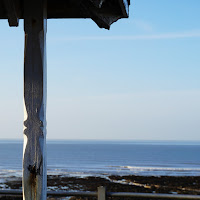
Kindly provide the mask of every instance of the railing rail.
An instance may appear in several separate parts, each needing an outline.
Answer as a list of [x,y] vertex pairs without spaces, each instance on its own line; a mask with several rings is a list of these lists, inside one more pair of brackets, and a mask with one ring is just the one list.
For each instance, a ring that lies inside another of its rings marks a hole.
[[[106,200],[106,197],[126,197],[145,198],[164,199],[176,199],[191,200],[193,199],[200,200],[200,195],[190,195],[170,194],[164,194],[146,193],[142,193],[122,192],[106,192],[106,188],[102,186],[100,187],[98,187],[98,191],[96,192],[75,192],[55,191],[49,191],[47,192],[47,196],[56,197],[78,196],[81,197],[97,197],[98,199],[99,200]],[[22,198],[22,190],[0,190],[0,196],[21,196]]]

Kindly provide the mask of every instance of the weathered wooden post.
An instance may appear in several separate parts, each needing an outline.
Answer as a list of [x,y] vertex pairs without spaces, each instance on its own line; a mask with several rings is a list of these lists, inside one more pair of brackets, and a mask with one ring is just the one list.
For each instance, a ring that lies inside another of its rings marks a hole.
[[[130,3],[130,0],[66,0],[59,1],[51,0],[0,0],[0,19],[8,19],[9,25],[12,26],[18,26],[19,19],[24,19],[25,43],[24,66],[24,117],[24,139],[23,162],[23,198],[26,200],[46,200],[47,177],[46,160],[46,93],[47,89],[46,78],[46,42],[47,18],[90,18],[95,21],[99,27],[109,29],[111,24],[119,19],[128,17],[128,7]],[[104,188],[99,188],[99,199],[105,199],[105,193]]]
[[47,5],[45,0],[28,0],[24,2],[24,20],[25,42],[24,65],[24,107],[25,111],[24,128],[24,136],[23,169],[23,195],[24,199],[28,200],[41,199],[46,199],[46,185],[47,181],[46,170],[46,95],[47,91],[46,68],[46,46],[47,12]]
[[106,188],[104,186],[100,186],[99,188],[98,186],[98,200],[106,200]]

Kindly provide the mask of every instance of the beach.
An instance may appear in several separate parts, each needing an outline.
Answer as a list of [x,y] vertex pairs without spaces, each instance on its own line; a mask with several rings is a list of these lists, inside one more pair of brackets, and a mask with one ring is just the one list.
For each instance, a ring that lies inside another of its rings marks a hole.
[[[154,193],[177,194],[185,194],[200,195],[200,176],[137,176],[133,175],[123,176],[118,176],[114,175],[108,176],[93,176],[77,177],[79,176],[74,177],[58,175],[48,175],[48,185],[47,187],[48,191],[97,191],[97,187],[101,186],[105,186],[108,192],[126,192],[149,193]],[[22,189],[22,182],[20,177],[10,177],[8,181],[5,181],[4,189]],[[67,198],[56,198],[59,199],[85,199],[78,197],[69,197]],[[49,200],[56,199],[52,197],[48,197]],[[15,197],[8,198],[7,199],[13,199]],[[88,200],[96,198],[87,198]],[[123,199],[121,198],[112,198],[115,199]],[[128,200],[132,198],[124,198]],[[0,198],[5,200],[5,197]],[[15,198],[16,199],[23,199],[21,198]]]

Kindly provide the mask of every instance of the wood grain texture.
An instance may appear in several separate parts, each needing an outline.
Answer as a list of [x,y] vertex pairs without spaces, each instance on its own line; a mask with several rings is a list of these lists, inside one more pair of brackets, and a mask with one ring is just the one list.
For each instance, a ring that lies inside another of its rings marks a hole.
[[46,84],[46,3],[42,0],[30,0],[25,2],[25,18],[24,22],[25,38],[24,67],[24,107],[25,112],[24,127],[24,141],[23,164],[23,198],[26,200],[46,200],[46,186],[47,182],[46,171],[46,89],[47,91]]

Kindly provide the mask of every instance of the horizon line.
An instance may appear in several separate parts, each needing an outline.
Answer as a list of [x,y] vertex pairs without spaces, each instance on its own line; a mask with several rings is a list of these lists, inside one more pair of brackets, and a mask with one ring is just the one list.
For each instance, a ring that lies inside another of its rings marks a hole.
[[[177,139],[130,139],[132,140],[128,139],[54,139],[50,138],[52,139],[48,139],[45,141],[84,141],[82,142],[87,141],[95,141],[99,142],[97,141],[104,142],[102,141],[109,142],[200,142],[200,140],[194,140],[196,139],[191,140],[185,139],[179,139],[181,140]],[[0,138],[0,142],[3,141],[23,141],[23,139],[14,138],[10,138],[4,139],[6,138]]]

